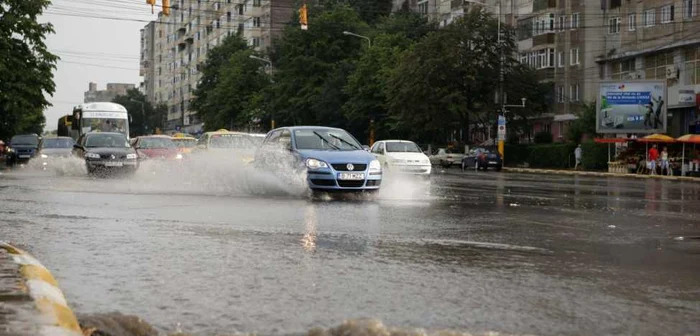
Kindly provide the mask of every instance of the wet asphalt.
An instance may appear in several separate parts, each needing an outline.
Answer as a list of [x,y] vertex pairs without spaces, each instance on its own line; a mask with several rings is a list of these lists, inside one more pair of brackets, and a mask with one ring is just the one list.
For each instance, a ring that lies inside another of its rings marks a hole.
[[313,200],[288,190],[287,181],[272,182],[251,172],[201,168],[164,175],[144,168],[135,177],[89,178],[80,172],[57,174],[24,169],[0,171],[0,238],[25,248],[51,269],[76,313],[120,312],[139,316],[163,331],[184,331],[199,335],[240,332],[274,335],[298,333],[313,327],[329,327],[354,318],[376,318],[394,327],[548,335],[691,335],[700,333],[700,183],[651,180],[481,172],[437,171],[429,184],[393,176],[374,199]]

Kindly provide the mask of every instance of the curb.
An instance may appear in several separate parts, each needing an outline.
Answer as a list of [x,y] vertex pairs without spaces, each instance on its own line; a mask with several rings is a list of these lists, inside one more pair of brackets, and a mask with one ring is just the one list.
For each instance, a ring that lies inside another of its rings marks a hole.
[[62,292],[58,287],[58,283],[49,271],[40,262],[24,251],[4,242],[0,242],[0,249],[5,251],[19,268],[18,277],[22,279],[19,290],[29,297],[34,304],[36,318],[30,320],[38,331],[37,335],[83,336],[81,328],[74,314],[68,305]]
[[675,181],[700,182],[700,178],[683,176],[646,175],[638,174],[609,173],[603,172],[579,171],[556,170],[548,169],[514,168],[510,167],[504,167],[502,171],[509,172],[539,174],[566,175],[574,176],[575,175],[585,176],[606,177],[626,178],[643,179],[654,179]]

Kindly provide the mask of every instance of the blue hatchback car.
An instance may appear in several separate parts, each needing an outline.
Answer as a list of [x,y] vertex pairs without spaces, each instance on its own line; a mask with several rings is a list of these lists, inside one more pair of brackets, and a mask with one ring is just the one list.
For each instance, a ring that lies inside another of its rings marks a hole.
[[281,171],[296,171],[305,169],[307,173],[307,181],[310,188],[315,191],[374,191],[379,189],[382,181],[382,169],[378,160],[370,153],[351,135],[343,129],[311,126],[296,126],[276,129],[269,132],[256,154],[255,165],[262,169]]

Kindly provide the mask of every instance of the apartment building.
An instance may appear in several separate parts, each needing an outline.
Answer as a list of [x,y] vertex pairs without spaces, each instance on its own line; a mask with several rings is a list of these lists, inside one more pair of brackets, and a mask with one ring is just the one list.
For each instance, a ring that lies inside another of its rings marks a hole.
[[101,102],[110,102],[118,96],[122,95],[126,95],[127,91],[135,88],[135,84],[113,83],[108,83],[105,90],[97,90],[97,83],[89,82],[89,90],[84,93],[84,103]]
[[[295,10],[293,0],[230,0],[212,1],[190,0],[173,0],[171,6],[170,15],[158,14],[158,18],[144,27],[142,34],[142,52],[141,72],[144,79],[142,84],[149,100],[155,103],[165,103],[168,107],[167,130],[179,130],[192,133],[202,132],[203,125],[194,111],[190,110],[190,101],[201,77],[201,70],[210,50],[220,44],[229,35],[240,34],[251,47],[263,52],[271,46],[272,42],[282,31],[283,26],[290,21]],[[152,49],[149,49],[149,36],[153,36]],[[148,89],[152,82],[152,91]]]
[[700,85],[700,31],[700,16],[698,16],[698,0],[656,0],[634,1],[606,0],[601,9],[602,19],[606,28],[603,37],[601,52],[597,53],[596,60],[601,65],[600,78],[606,80],[629,80],[646,79],[665,80],[667,85],[668,133],[674,137],[689,133],[700,134],[700,114],[698,108]]

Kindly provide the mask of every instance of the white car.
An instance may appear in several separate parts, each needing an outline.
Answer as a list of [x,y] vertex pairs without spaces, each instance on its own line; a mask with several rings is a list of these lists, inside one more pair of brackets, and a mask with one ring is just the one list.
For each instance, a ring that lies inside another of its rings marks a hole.
[[418,145],[413,142],[404,140],[383,140],[375,143],[370,150],[370,151],[380,162],[385,170],[412,174],[421,176],[425,178],[429,178],[432,168],[429,158],[422,151]]

